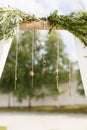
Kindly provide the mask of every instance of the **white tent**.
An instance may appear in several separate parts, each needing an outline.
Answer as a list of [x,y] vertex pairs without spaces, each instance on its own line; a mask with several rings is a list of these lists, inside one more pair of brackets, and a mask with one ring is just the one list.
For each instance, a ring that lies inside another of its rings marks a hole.
[[84,44],[77,38],[75,38],[75,42],[76,40],[75,44],[77,52],[77,54],[78,60],[77,58],[79,65],[80,71],[83,84],[85,92],[85,93],[87,99],[87,47],[84,47]]
[[0,79],[5,65],[5,64],[8,54],[12,41],[11,37],[10,39],[6,40],[1,40],[0,43]]

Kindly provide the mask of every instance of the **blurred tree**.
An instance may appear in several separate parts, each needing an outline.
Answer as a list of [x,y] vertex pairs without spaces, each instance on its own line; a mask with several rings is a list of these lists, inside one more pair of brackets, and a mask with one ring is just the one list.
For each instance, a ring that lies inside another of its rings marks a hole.
[[[57,53],[58,49],[57,48],[57,44],[59,44],[59,75],[59,82],[60,84],[66,82],[68,82],[69,77],[68,76],[69,74],[68,69],[69,71],[68,66],[69,60],[67,55],[64,50],[65,50],[65,46],[62,41],[59,35],[56,31],[52,31],[50,35],[49,33],[49,36],[44,37],[43,42],[40,38],[40,33],[36,31],[34,33],[34,55],[34,69],[33,88],[32,85],[32,77],[30,74],[30,73],[32,66],[32,47],[33,35],[33,31],[24,31],[20,33],[18,47],[18,73],[17,88],[18,89],[14,90],[14,84],[15,80],[14,78],[15,72],[15,68],[14,63],[15,65],[16,47],[16,38],[14,38],[10,52],[8,58],[4,71],[3,75],[0,81],[0,88],[2,92],[7,93],[14,93],[17,97],[19,101],[21,101],[26,98],[28,98],[29,104],[30,109],[31,107],[31,102],[33,97],[38,98],[43,98],[50,95],[53,96],[57,94],[59,94],[56,87],[56,79],[57,61]],[[45,57],[45,69],[46,69],[44,74],[42,74],[43,66],[44,63],[43,58],[43,53]]]
[[[47,62],[46,67],[46,72],[45,77],[43,81],[47,84],[49,91],[51,95],[55,95],[59,93],[57,90],[56,83],[57,63],[57,57],[58,47],[59,49],[59,53],[58,64],[59,68],[58,66],[59,70],[58,69],[59,80],[59,84],[64,83],[69,81],[69,60],[68,56],[65,51],[65,46],[58,32],[56,31],[52,31],[51,34],[50,33],[46,40],[45,46],[46,58]],[[59,43],[59,47],[58,45]]]
[[[18,63],[18,74],[17,89],[15,93],[17,96],[19,101],[23,101],[21,100],[28,97],[29,104],[29,108],[31,108],[31,102],[32,98],[37,96],[36,90],[38,89],[39,85],[41,85],[41,84],[38,79],[38,77],[40,78],[39,74],[38,73],[39,73],[38,62],[38,54],[35,52],[39,52],[39,51],[41,47],[39,44],[39,37],[37,32],[35,31],[36,32],[30,31],[26,31],[22,33],[19,39],[20,39],[19,44]],[[34,60],[33,58],[34,66],[34,72],[33,83],[33,87],[32,84],[32,77],[30,73],[33,73],[31,72],[32,70],[32,56],[33,54],[34,56]],[[32,47],[33,38],[34,36],[33,50],[34,50],[32,55]],[[36,76],[36,72],[38,69],[37,75]]]
[[76,73],[77,81],[77,91],[81,96],[85,96],[85,94],[83,86],[81,77],[79,68]]

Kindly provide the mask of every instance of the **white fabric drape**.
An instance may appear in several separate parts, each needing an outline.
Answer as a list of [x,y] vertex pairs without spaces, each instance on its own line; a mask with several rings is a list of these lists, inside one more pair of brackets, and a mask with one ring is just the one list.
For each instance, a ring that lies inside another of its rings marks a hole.
[[[87,47],[85,47],[84,43],[83,43],[76,37],[71,33],[67,31],[63,30],[65,31],[61,30],[63,31],[59,31],[63,39],[67,46],[68,49],[69,47],[68,52],[70,54],[69,58],[73,60],[74,59],[75,61],[75,58],[78,62],[80,70],[80,72],[82,80],[85,93],[86,99],[87,97]],[[74,56],[76,55],[72,53],[77,53],[77,56]],[[74,45],[74,46],[71,45],[75,44]],[[72,50],[75,49],[74,51]]]
[[12,39],[10,38],[7,40],[1,40],[0,43],[0,79],[5,65],[5,64],[8,54],[12,41]]
[[75,44],[77,52],[78,59],[79,67],[80,67],[80,71],[81,75],[84,88],[86,97],[87,99],[87,47],[84,46],[84,42],[83,44],[78,38],[75,38],[75,42],[76,40]]

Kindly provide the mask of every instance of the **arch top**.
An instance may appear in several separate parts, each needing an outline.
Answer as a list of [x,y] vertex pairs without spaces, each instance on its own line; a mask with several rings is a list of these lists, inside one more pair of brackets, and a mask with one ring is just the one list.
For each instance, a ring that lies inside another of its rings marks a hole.
[[[19,29],[22,30],[34,30],[32,29],[39,30],[49,30],[51,27],[47,21],[42,20],[38,20],[36,21],[28,22],[22,23],[20,24]],[[62,30],[64,29],[60,28],[53,27],[52,30]]]
[[[9,8],[4,8],[0,7],[0,17],[1,15],[0,24],[0,40],[5,39],[9,39],[9,37],[13,37],[15,33],[15,29],[16,30],[18,26],[20,30],[34,30],[32,29],[39,30],[51,30],[49,29],[56,30],[66,30],[73,34],[77,37],[83,42],[86,47],[87,45],[87,12],[73,12],[68,15],[60,15],[57,10],[56,10],[47,17],[42,17],[41,19],[36,17],[35,15],[31,15],[27,14],[24,12],[18,9]],[[4,27],[5,24],[5,29]],[[46,20],[47,18],[47,22]]]

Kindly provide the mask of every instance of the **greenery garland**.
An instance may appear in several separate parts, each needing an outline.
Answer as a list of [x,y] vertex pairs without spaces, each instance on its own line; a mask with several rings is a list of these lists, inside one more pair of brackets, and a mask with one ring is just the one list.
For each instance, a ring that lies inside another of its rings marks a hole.
[[[76,36],[83,42],[84,42],[85,46],[87,46],[87,12],[76,12],[76,13],[74,12],[68,15],[58,15],[58,11],[55,11],[49,15],[48,18],[47,17],[49,23],[51,27],[51,29],[54,27],[59,28],[57,27],[67,30],[72,33]],[[25,22],[23,23],[35,21],[38,19],[34,16],[36,15],[31,15],[27,14],[24,12],[17,9],[14,9],[9,7],[7,8],[0,8],[0,40],[5,39],[7,39],[15,34],[15,32],[20,23]],[[43,19],[45,20],[47,19],[45,18]],[[40,18],[42,19],[44,18]]]
[[17,9],[14,9],[9,7],[7,8],[0,8],[0,40],[4,39],[8,39],[8,38],[13,36],[15,33],[15,32],[17,29],[20,23],[25,22],[29,21],[27,22],[29,22],[37,20],[35,19],[37,18],[33,15],[26,14],[26,13]]
[[74,12],[70,14],[65,16],[63,15],[58,15],[58,11],[54,11],[53,14],[52,12],[48,18],[48,20],[51,26],[51,29],[54,27],[58,28],[59,27],[64,29],[67,30],[72,33],[82,41],[85,45],[86,47],[87,45],[87,12],[76,12],[76,13]]

